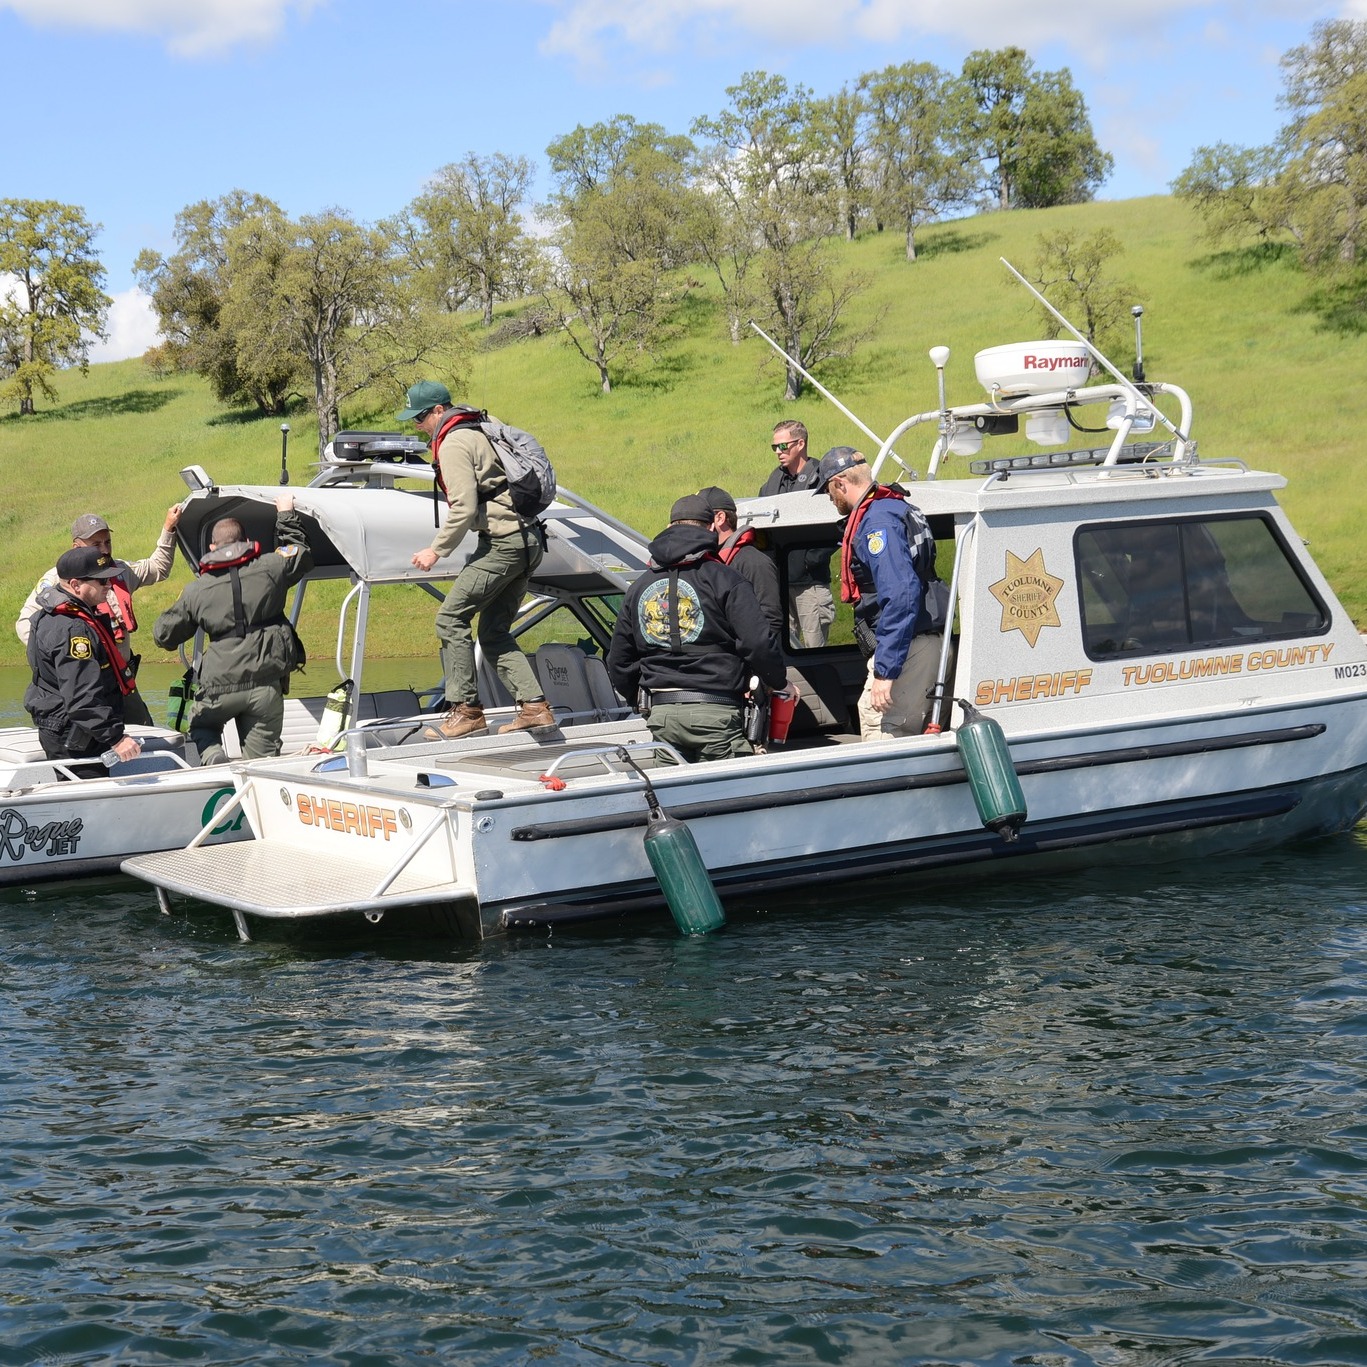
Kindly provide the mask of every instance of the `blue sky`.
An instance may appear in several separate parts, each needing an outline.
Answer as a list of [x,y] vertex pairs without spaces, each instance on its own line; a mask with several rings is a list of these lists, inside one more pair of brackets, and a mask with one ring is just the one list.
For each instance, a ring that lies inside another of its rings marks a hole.
[[1092,0],[728,0],[89,0],[0,0],[0,57],[12,125],[0,158],[0,197],[51,198],[81,205],[103,228],[99,246],[116,306],[100,360],[138,354],[152,341],[150,317],[133,290],[132,262],[142,247],[171,250],[174,216],[185,205],[238,187],[270,196],[294,216],[336,205],[372,222],[404,207],[438,168],[471,152],[525,154],[544,168],[545,145],[573,127],[625,113],[686,133],[693,118],[725,108],[725,89],[749,70],[770,70],[827,95],[866,71],[913,59],[957,71],[969,50],[1018,44],[1045,70],[1067,66],[1086,97],[1098,141],[1117,161],[1103,199],[1163,193],[1199,145],[1222,141],[1250,145],[1269,141],[1283,122],[1279,58],[1323,18],[1367,19],[1367,0],[1320,4],[1296,0]]

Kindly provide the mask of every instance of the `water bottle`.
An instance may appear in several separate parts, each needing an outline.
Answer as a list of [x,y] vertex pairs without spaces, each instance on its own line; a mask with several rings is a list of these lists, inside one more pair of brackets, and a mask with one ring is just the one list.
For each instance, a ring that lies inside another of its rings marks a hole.
[[[99,760],[107,769],[119,763],[123,762],[122,758],[115,749],[111,747],[100,754]],[[134,742],[137,746],[137,753],[141,752],[141,742]]]

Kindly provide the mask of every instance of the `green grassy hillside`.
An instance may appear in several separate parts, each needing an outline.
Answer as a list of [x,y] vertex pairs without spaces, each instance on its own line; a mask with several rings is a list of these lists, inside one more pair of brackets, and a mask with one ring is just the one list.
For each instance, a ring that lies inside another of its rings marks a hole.
[[[925,352],[934,344],[952,347],[948,376],[951,403],[979,399],[971,358],[982,347],[1043,334],[1033,303],[998,263],[1002,255],[1028,270],[1041,232],[1063,226],[1112,229],[1127,246],[1113,269],[1144,293],[1146,373],[1184,386],[1195,400],[1195,432],[1204,455],[1235,456],[1290,478],[1283,502],[1357,622],[1367,622],[1367,549],[1359,532],[1355,459],[1367,419],[1367,338],[1330,334],[1304,306],[1308,285],[1288,261],[1246,253],[1213,254],[1198,241],[1187,210],[1167,197],[983,216],[938,226],[921,234],[919,261],[904,263],[900,234],[884,234],[840,249],[875,282],[852,309],[856,327],[885,310],[874,336],[853,360],[821,371],[822,382],[877,432],[935,404],[935,376]],[[552,454],[563,483],[649,533],[659,528],[674,497],[712,482],[752,494],[772,466],[769,431],[779,417],[796,416],[808,424],[815,453],[839,443],[869,444],[841,413],[815,393],[785,405],[778,365],[760,369],[769,349],[755,337],[734,348],[723,335],[714,287],[704,282],[683,305],[683,333],[656,365],[601,396],[592,369],[554,337],[477,352],[464,398],[538,434]],[[178,468],[196,462],[222,480],[273,482],[279,470],[279,421],[226,413],[197,377],[152,378],[138,360],[62,376],[59,402],[34,417],[0,417],[0,454],[8,485],[0,522],[0,619],[10,624],[36,578],[69,543],[69,524],[82,511],[100,511],[114,527],[116,553],[132,559],[148,553],[167,507],[183,494]],[[426,610],[371,623],[377,654],[426,655],[435,649]],[[293,482],[302,484],[316,448],[316,425],[300,412],[290,416]],[[179,564],[170,583],[138,595],[145,622],[173,599],[186,573]],[[303,629],[315,659],[331,653],[320,604]],[[392,427],[391,414],[348,411],[347,425]],[[0,665],[22,663],[16,637],[0,629]]]

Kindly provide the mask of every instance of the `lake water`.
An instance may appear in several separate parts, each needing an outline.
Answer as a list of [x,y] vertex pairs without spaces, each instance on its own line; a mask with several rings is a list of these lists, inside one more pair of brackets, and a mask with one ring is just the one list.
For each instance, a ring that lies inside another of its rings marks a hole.
[[238,941],[228,916],[205,909],[162,917],[147,889],[120,881],[0,893],[0,1362],[4,1363],[977,1364],[1367,1363],[1367,843],[1361,834],[1248,860],[1157,873],[1111,872],[968,887],[858,887],[730,909],[729,927],[708,939],[680,939],[666,916],[485,944]]

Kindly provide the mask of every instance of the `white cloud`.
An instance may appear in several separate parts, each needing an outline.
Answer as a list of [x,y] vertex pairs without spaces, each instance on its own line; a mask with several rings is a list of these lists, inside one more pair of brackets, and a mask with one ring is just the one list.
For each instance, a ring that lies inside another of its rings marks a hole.
[[95,362],[116,361],[140,356],[161,340],[156,317],[149,297],[137,288],[132,288],[114,296],[107,323],[107,340],[93,342],[90,351],[90,361]]
[[[1137,43],[1152,50],[1161,46],[1161,20],[1186,14],[1238,17],[1239,9],[1231,0],[1112,0],[1104,5],[1082,6],[1028,5],[1016,0],[875,0],[551,0],[562,12],[541,45],[545,52],[569,56],[587,66],[602,66],[611,47],[662,53],[683,46],[714,49],[725,43],[725,34],[740,31],[787,49],[815,44],[836,44],[844,37],[887,43],[918,35],[948,39],[970,48],[1018,45],[1034,52],[1047,43],[1064,44],[1097,65],[1133,52]],[[1297,17],[1303,0],[1266,0],[1260,11]],[[1367,0],[1348,0],[1349,4],[1367,9]]]
[[0,9],[9,9],[36,27],[57,27],[146,34],[163,40],[172,53],[181,56],[201,56],[226,49],[240,43],[261,43],[275,39],[291,9],[304,16],[320,0],[0,0]]

